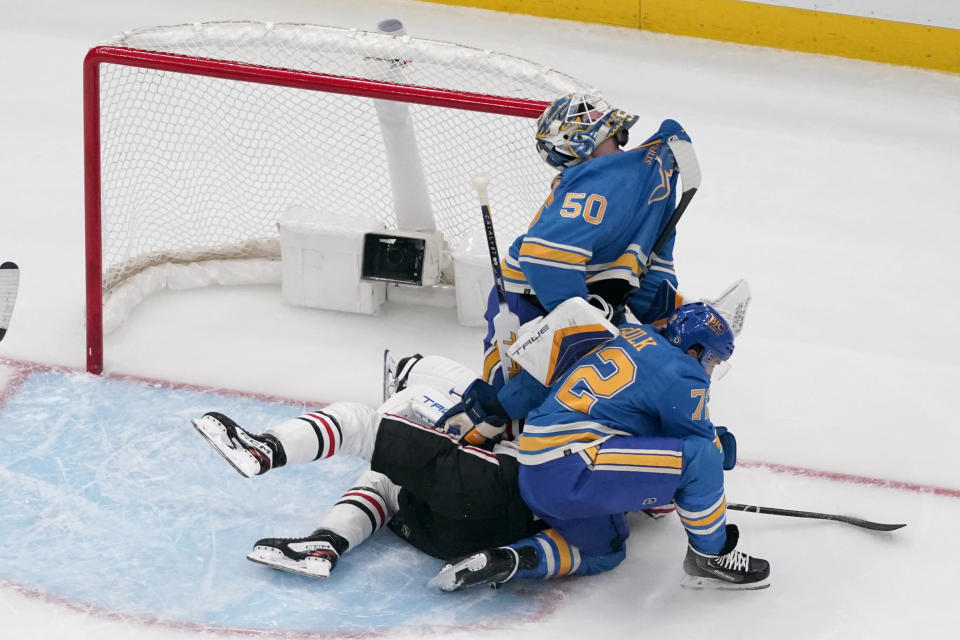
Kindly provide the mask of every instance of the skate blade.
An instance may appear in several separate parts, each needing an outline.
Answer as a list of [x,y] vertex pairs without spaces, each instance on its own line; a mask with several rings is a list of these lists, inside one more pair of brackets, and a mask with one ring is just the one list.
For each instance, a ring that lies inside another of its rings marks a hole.
[[295,560],[288,557],[278,550],[265,547],[256,547],[245,557],[250,561],[279,570],[304,576],[323,579],[330,577],[331,565],[327,559],[307,557],[301,560]]
[[732,583],[713,578],[685,575],[681,581],[681,587],[685,589],[698,590],[714,590],[733,591],[758,590],[768,588],[770,585],[769,577],[761,581],[749,583]]
[[253,456],[244,450],[239,450],[231,444],[227,438],[225,428],[217,420],[206,417],[190,420],[193,426],[222,457],[242,475],[247,478],[254,476],[259,470],[259,464]]
[[448,592],[456,591],[462,588],[463,584],[462,579],[463,575],[481,570],[486,566],[486,557],[482,554],[477,554],[454,564],[449,564],[443,567],[440,572],[427,582],[427,586],[431,588],[436,588]]
[[426,586],[429,588],[434,588],[448,592],[457,590],[458,586],[457,577],[453,565],[446,565],[433,577],[429,579]]

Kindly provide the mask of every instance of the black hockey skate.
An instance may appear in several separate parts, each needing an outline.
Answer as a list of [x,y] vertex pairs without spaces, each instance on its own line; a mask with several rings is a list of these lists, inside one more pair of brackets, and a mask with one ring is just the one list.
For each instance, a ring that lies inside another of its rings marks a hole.
[[[512,579],[515,575],[521,562],[521,554],[528,550],[536,554],[532,548],[524,547],[519,550],[509,547],[496,547],[467,557],[444,566],[442,570],[428,582],[428,586],[451,592],[465,588],[487,584],[496,587]],[[535,557],[533,563],[537,562]]]
[[408,376],[414,364],[424,357],[418,353],[402,358],[398,361],[395,360],[389,350],[384,350],[384,357],[383,386],[383,396],[382,400],[385,402],[396,393],[403,390],[406,386]]
[[250,477],[264,473],[272,468],[282,466],[286,461],[279,441],[269,435],[257,435],[249,433],[224,414],[209,412],[202,417],[191,421],[196,430],[243,476]]
[[318,529],[308,536],[300,538],[265,538],[256,542],[253,549],[246,557],[251,561],[280,570],[316,578],[327,578],[336,565],[340,555],[348,548],[348,541],[337,534],[325,529]]
[[686,574],[681,583],[681,587],[697,589],[742,590],[755,590],[769,587],[769,564],[766,560],[755,558],[734,549],[737,543],[739,534],[736,525],[727,524],[727,543],[717,556],[704,554],[689,546],[684,560],[683,567]]

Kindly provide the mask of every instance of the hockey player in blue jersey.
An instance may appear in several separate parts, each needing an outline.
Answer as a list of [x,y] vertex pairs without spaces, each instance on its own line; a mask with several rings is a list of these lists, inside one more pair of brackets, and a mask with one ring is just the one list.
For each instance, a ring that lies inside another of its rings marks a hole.
[[503,263],[504,289],[520,296],[534,296],[530,302],[549,312],[569,297],[593,297],[601,307],[611,306],[615,315],[626,305],[640,321],[650,321],[651,303],[663,279],[677,285],[672,259],[675,232],[671,231],[658,256],[649,254],[675,208],[678,173],[675,157],[666,142],[671,139],[691,141],[679,123],[668,119],[645,141],[631,150],[622,149],[637,118],[619,109],[610,109],[599,99],[573,93],[554,102],[540,118],[536,137],[539,154],[548,164],[561,170],[553,182],[551,192],[525,234],[514,240]]
[[[559,171],[548,197],[526,232],[514,241],[501,265],[507,306],[521,324],[549,313],[565,300],[580,296],[603,311],[607,318],[618,324],[626,307],[643,323],[665,318],[677,303],[673,253],[676,231],[668,229],[659,252],[652,251],[675,209],[679,170],[670,144],[691,142],[679,123],[666,119],[652,136],[636,147],[625,151],[629,131],[638,117],[610,107],[600,98],[574,93],[554,101],[539,119],[535,143],[542,158]],[[496,291],[492,291],[486,316],[489,328],[484,343],[483,383],[473,386],[464,401],[471,404],[485,438],[506,427],[510,438],[519,435],[515,422],[545,398],[548,390],[512,364],[501,366],[504,336],[497,336],[493,323],[499,307]],[[472,443],[477,434],[465,432]]]
[[674,502],[688,537],[684,585],[695,588],[756,589],[768,586],[769,563],[736,550],[738,530],[725,521],[724,470],[734,467],[737,443],[730,432],[711,423],[707,408],[713,368],[733,354],[733,335],[727,322],[710,305],[696,303],[683,305],[672,314],[661,334],[652,325],[623,323],[618,337],[580,360],[552,389],[548,401],[529,414],[520,442],[520,487],[523,500],[551,529],[523,541],[477,554],[445,567],[432,583],[447,591],[484,583],[500,583],[515,578],[547,578],[561,575],[598,573],[616,566],[625,556],[625,542],[630,533],[624,513]]

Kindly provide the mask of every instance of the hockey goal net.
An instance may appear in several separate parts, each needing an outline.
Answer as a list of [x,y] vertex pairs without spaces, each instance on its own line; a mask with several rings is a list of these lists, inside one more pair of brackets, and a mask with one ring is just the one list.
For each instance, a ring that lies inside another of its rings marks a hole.
[[[170,266],[189,269],[204,264],[277,263],[280,256],[277,221],[290,207],[317,207],[347,216],[377,217],[389,228],[398,228],[396,189],[391,183],[388,152],[377,104],[404,104],[416,138],[415,158],[419,162],[432,219],[450,245],[482,224],[469,179],[478,172],[488,173],[499,241],[507,243],[525,228],[547,193],[554,172],[538,159],[532,143],[533,122],[553,97],[589,88],[567,76],[522,59],[444,42],[314,25],[229,22],[150,28],[124,33],[88,51],[84,67],[87,285],[87,370],[98,374],[103,368],[103,335],[121,323],[131,307],[152,290],[163,287]],[[215,282],[255,282],[277,277],[271,269],[239,271]]]

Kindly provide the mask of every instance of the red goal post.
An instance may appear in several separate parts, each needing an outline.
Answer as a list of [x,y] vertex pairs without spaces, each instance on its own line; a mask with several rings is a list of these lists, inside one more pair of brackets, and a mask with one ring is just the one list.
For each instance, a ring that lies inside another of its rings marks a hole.
[[[507,242],[524,229],[547,193],[553,173],[535,154],[532,122],[551,99],[572,91],[590,91],[576,80],[525,60],[442,42],[319,26],[230,22],[161,27],[128,32],[88,51],[84,64],[85,203],[87,371],[104,371],[104,338],[149,291],[163,287],[168,274],[157,270],[254,261],[270,266],[279,260],[276,225],[285,207],[320,206],[339,213],[380,217],[389,228],[398,227],[396,196],[382,133],[377,133],[376,101],[407,104],[417,138],[411,157],[422,164],[430,212],[447,241],[453,243],[472,229],[482,229],[469,180],[474,172],[489,173],[499,234]],[[235,276],[203,283],[241,282]]]

